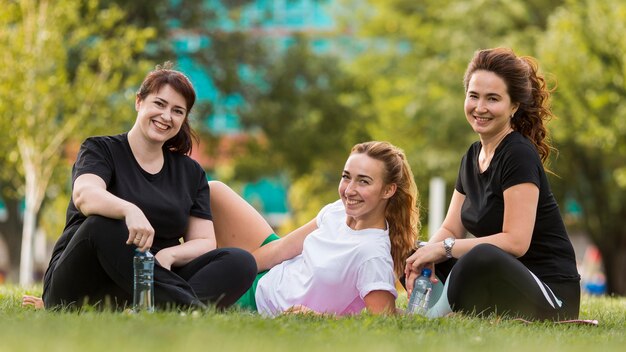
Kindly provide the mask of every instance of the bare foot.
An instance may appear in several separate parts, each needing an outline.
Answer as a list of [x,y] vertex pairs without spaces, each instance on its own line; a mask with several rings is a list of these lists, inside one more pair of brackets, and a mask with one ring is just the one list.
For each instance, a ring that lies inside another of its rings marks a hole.
[[42,299],[42,298],[34,296],[27,295],[23,295],[22,301],[22,305],[23,307],[32,306],[36,309],[43,309],[44,307],[44,303]]

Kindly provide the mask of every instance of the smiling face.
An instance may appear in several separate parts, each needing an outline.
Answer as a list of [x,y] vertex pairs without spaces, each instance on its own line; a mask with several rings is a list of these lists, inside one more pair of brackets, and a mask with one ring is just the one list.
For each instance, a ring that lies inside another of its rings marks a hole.
[[352,229],[375,228],[385,228],[385,208],[389,199],[394,193],[396,188],[395,185],[386,185],[384,181],[385,171],[383,162],[372,158],[364,154],[356,154],[350,155],[345,165],[338,191],[345,208],[348,219],[348,224]]
[[516,103],[512,103],[505,82],[493,72],[481,70],[477,70],[472,75],[469,81],[467,89],[464,107],[466,118],[475,132],[479,134],[482,138],[487,138],[495,136],[511,128],[511,117],[520,105]]
[[187,116],[187,112],[186,101],[184,97],[170,86],[167,84],[160,88],[157,92],[148,94],[145,99],[141,100],[138,96],[136,100],[137,119],[135,124],[142,133],[142,134],[149,142],[157,144],[163,144],[170,139],[176,136]]

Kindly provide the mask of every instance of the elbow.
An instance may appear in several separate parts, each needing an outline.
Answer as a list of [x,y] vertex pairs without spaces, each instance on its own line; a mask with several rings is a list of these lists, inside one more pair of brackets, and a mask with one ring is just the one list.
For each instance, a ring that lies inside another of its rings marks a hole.
[[526,254],[527,250],[528,249],[514,249],[516,250],[512,250],[510,253],[517,258],[519,258]]
[[193,248],[194,246],[196,252],[200,255],[207,253],[215,249],[216,249],[216,242],[207,237],[208,238],[200,238],[192,240],[185,240],[185,242],[193,242]]
[[207,253],[217,248],[217,244],[215,240],[207,238],[204,242],[203,240],[203,248],[206,254]]
[[72,193],[72,200],[74,205],[83,215],[88,216],[89,214],[86,208],[85,203],[85,198],[84,194],[85,193],[80,190],[74,190]]
[[509,249],[509,253],[517,258],[524,256],[527,252],[529,248],[530,244],[530,242],[522,241],[524,242],[521,242],[513,243],[511,247]]

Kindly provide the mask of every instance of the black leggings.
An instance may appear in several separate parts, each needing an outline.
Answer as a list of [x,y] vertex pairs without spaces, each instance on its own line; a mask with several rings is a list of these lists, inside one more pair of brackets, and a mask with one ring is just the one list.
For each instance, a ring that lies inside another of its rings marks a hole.
[[[117,309],[127,307],[132,300],[134,246],[125,244],[128,234],[128,230],[123,220],[117,220],[99,216],[90,216],[79,227],[63,252],[51,260],[45,279],[43,297],[46,308],[63,307],[79,307],[85,303],[96,305],[110,304]],[[167,270],[155,262],[154,284],[155,290],[155,305],[160,308],[173,308],[204,307],[207,303],[221,309],[230,306],[249,288],[257,273],[256,262],[251,254],[239,248],[221,248],[209,252],[200,256],[184,266]]]
[[495,246],[488,244],[482,244],[477,246],[456,261],[456,265],[452,262],[437,264],[439,278],[445,278],[446,265],[453,264],[448,277],[448,300],[453,310],[484,315],[494,313],[535,320],[552,320],[577,319],[579,314],[580,296],[580,284],[576,281],[552,283],[547,284],[542,282],[533,274],[517,259]]

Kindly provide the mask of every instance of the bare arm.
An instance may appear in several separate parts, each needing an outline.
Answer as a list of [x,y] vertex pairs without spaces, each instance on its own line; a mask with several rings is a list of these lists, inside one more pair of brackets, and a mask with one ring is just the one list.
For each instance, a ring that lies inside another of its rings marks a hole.
[[382,290],[375,290],[368,293],[364,298],[366,309],[370,312],[374,314],[393,314],[396,312],[395,305],[395,297],[391,292]]
[[97,215],[115,219],[124,219],[129,231],[129,235],[127,244],[133,243],[134,237],[140,237],[142,241],[135,243],[140,250],[144,251],[150,248],[152,244],[154,235],[154,229],[142,211],[135,205],[114,195],[106,190],[106,184],[102,178],[94,174],[82,174],[74,182],[72,194],[72,198],[77,209],[86,216]]
[[440,228],[436,231],[428,242],[432,243],[435,242],[440,242],[449,237],[461,238],[465,237],[466,230],[461,221],[461,209],[466,197],[458,191],[454,190],[453,195],[445,218]]
[[407,292],[412,289],[412,281],[421,270],[425,266],[440,262],[446,259],[446,255],[442,240],[448,237],[454,237],[458,238],[452,249],[452,257],[459,258],[478,244],[488,243],[496,246],[516,257],[524,255],[529,248],[533,229],[535,224],[539,193],[538,187],[531,183],[523,183],[511,187],[504,191],[504,212],[502,232],[488,236],[476,238],[460,238],[465,232],[461,224],[460,211],[464,198],[464,196],[456,191],[453,196],[449,211],[443,224],[426,246],[418,250],[407,259],[407,266],[404,271],[407,276]]
[[185,243],[163,249],[157,253],[156,258],[161,266],[168,269],[172,267],[185,265],[197,257],[210,251],[216,248],[216,243],[214,230],[212,221],[192,216],[191,215],[187,232],[183,237]]
[[302,253],[304,241],[309,234],[317,228],[317,224],[315,218],[306,224],[278,240],[272,242],[256,250],[253,254],[256,260],[259,272],[262,271],[267,270],[280,263],[288,259],[290,259]]
[[[446,238],[450,237],[461,238],[465,236],[466,231],[461,221],[461,208],[466,196],[455,190],[453,193],[446,217],[440,228],[436,231],[428,242],[430,244],[439,245],[443,248],[442,241]],[[422,256],[426,251],[423,247],[414,252],[406,261],[405,271],[406,283],[406,288],[408,293],[412,292],[413,282],[423,267],[430,266],[434,272],[434,267],[435,261],[427,262]],[[438,253],[434,253],[438,261],[440,258]],[[445,250],[443,254],[445,258]],[[433,274],[433,279],[436,279]]]
[[488,236],[478,238],[464,239],[456,242],[452,251],[452,255],[457,258],[465,254],[475,246],[482,243],[490,243],[500,248],[506,252],[516,257],[520,257],[524,255],[529,248],[535,223],[539,196],[539,190],[537,186],[531,183],[523,183],[511,187],[504,191],[504,212],[502,232]]

